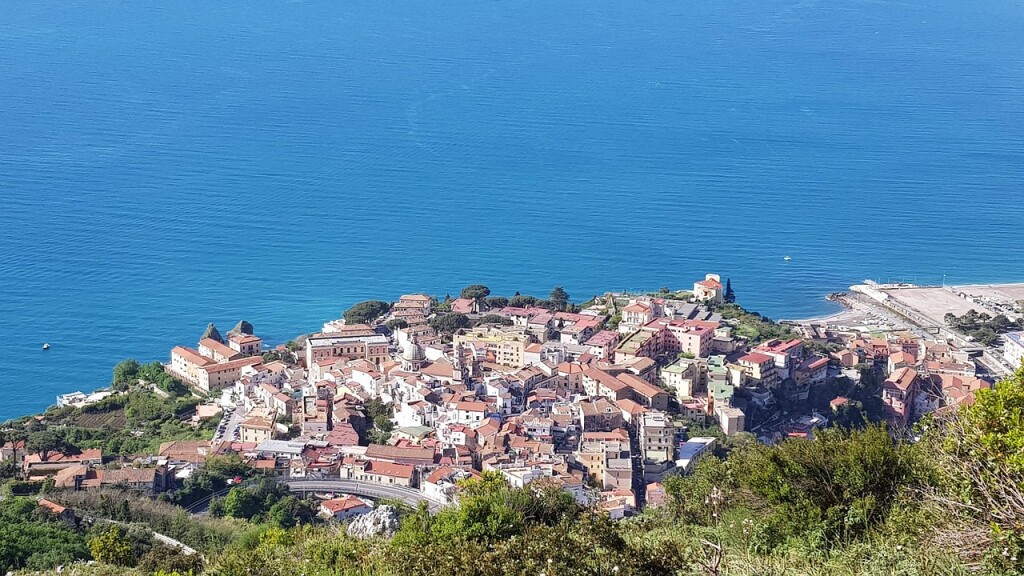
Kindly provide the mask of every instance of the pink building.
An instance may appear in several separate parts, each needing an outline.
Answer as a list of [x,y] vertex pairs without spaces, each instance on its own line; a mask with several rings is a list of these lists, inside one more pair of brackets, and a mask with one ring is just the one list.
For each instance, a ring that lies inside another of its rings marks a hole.
[[897,423],[905,425],[909,421],[913,404],[920,389],[919,375],[913,368],[905,367],[895,371],[884,381],[882,399],[888,408],[890,417]]

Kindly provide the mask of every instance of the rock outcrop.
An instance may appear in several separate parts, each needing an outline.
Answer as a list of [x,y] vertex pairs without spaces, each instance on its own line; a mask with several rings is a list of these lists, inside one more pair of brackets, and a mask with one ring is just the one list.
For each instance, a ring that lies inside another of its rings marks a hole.
[[394,507],[387,505],[380,505],[371,512],[358,517],[351,521],[346,532],[351,538],[364,539],[382,535],[390,537],[399,529],[399,516],[397,511]]

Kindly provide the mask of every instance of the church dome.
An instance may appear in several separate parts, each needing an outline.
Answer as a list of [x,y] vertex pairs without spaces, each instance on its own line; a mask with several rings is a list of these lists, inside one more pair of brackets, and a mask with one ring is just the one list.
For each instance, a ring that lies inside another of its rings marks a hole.
[[410,341],[405,344],[402,354],[403,360],[412,361],[421,361],[425,359],[425,355],[421,346],[411,341]]

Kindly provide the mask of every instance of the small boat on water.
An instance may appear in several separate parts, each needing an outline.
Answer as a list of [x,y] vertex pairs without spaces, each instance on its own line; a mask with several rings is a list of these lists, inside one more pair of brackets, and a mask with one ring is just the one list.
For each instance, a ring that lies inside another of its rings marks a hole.
[[43,350],[47,350],[50,349],[50,344],[48,343],[44,343],[42,347]]
[[791,261],[792,259],[792,257],[787,255],[783,257],[783,260],[787,261]]

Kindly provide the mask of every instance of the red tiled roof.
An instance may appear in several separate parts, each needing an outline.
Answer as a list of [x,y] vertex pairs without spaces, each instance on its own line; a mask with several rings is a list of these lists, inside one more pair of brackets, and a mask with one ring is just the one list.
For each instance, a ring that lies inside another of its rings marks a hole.
[[459,298],[451,301],[451,312],[466,314],[473,312],[473,308],[474,300],[470,299]]
[[586,345],[597,346],[606,346],[614,343],[618,341],[619,337],[618,333],[610,330],[603,330],[596,333],[586,341]]
[[376,461],[371,461],[367,463],[366,470],[371,473],[391,477],[407,479],[411,478],[415,469],[414,466],[408,465]]
[[196,350],[188,347],[180,346],[175,346],[171,351],[172,355],[177,355],[182,357],[185,361],[200,366],[204,366],[215,363],[215,361],[202,355]]
[[628,433],[623,428],[618,428],[609,432],[583,432],[583,440],[592,440],[596,441],[611,440],[623,440],[628,441],[629,439]]
[[891,384],[900,389],[905,391],[911,388],[917,378],[918,374],[916,371],[909,367],[904,367],[895,371],[886,379],[885,384]]
[[421,368],[420,373],[441,378],[454,378],[454,372],[453,365],[449,361],[442,359]]
[[241,353],[220,342],[211,338],[204,338],[199,341],[200,346],[207,348],[220,355],[229,358],[240,354]]
[[765,354],[757,352],[752,352],[738,359],[742,362],[746,362],[759,365],[764,364],[770,362],[774,362],[774,358]]
[[630,373],[622,373],[616,377],[629,387],[647,398],[652,398],[659,394],[667,394],[667,392],[645,381]]
[[360,499],[353,496],[343,496],[343,497],[327,500],[321,503],[322,507],[332,514],[336,514],[338,512],[361,508],[362,507],[369,507],[368,504]]
[[39,506],[46,508],[53,513],[58,515],[62,514],[66,511],[65,507],[61,505],[46,499],[41,499],[37,502]]
[[761,344],[755,348],[755,350],[766,351],[776,353],[787,353],[794,348],[804,343],[801,339],[795,338],[787,341],[775,340]]
[[404,448],[392,446],[376,444],[370,444],[365,451],[364,458],[371,460],[400,461],[416,462],[426,464],[432,464],[434,460],[434,450],[429,448],[412,447]]
[[610,390],[617,391],[626,387],[626,384],[604,371],[594,368],[589,368],[583,371],[584,376],[596,381]]
[[207,372],[219,372],[239,369],[246,366],[254,366],[263,362],[262,358],[258,356],[254,356],[211,365],[201,366],[199,368]]
[[844,405],[849,403],[849,399],[845,397],[841,396],[830,401],[830,406],[834,408]]
[[262,342],[262,338],[251,334],[232,333],[228,335],[228,339],[239,344],[249,344],[257,342]]
[[400,297],[400,301],[407,301],[426,302],[430,302],[430,297],[426,295],[420,294],[412,294],[408,295],[403,295]]

